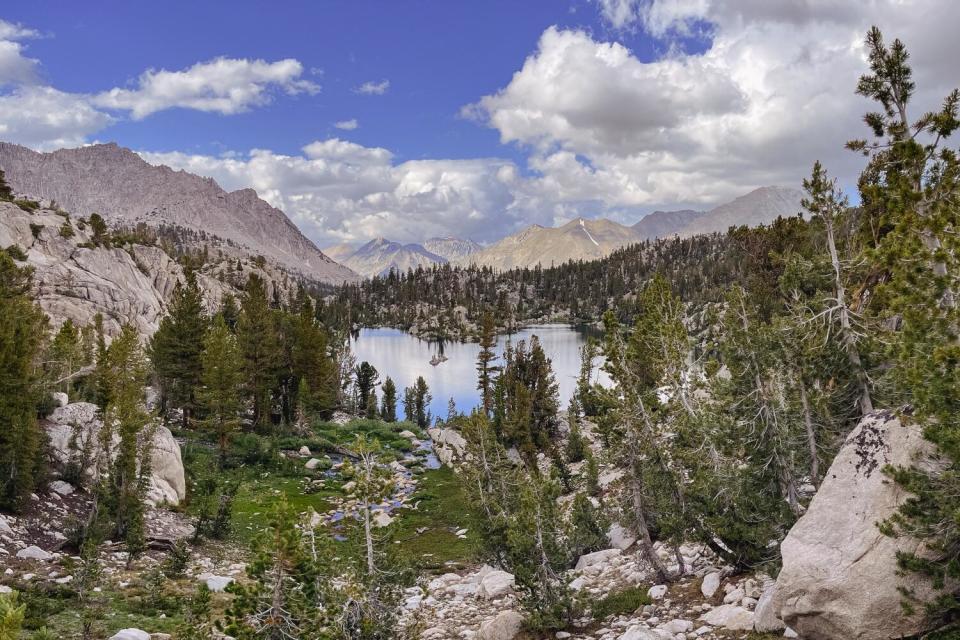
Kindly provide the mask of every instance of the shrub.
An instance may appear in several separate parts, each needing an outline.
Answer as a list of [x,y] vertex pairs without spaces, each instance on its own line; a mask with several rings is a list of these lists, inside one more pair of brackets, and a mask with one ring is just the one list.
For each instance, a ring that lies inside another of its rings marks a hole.
[[191,556],[191,551],[186,541],[181,539],[174,543],[169,556],[165,561],[162,569],[165,576],[169,578],[178,578],[184,575],[189,564]]
[[59,229],[59,233],[60,237],[65,238],[69,238],[74,237],[75,233],[73,228],[69,222],[64,222]]
[[32,213],[40,208],[40,203],[36,201],[25,199],[18,199],[14,201],[14,205],[15,204],[25,211]]
[[651,604],[651,600],[647,593],[647,588],[637,586],[627,588],[620,591],[611,593],[598,601],[591,607],[593,618],[598,621],[613,615],[623,615],[630,614],[645,605]]
[[13,244],[8,246],[5,250],[10,257],[18,261],[27,261],[27,256],[23,248],[18,245]]
[[44,228],[44,225],[31,223],[29,226],[34,239],[37,239]]

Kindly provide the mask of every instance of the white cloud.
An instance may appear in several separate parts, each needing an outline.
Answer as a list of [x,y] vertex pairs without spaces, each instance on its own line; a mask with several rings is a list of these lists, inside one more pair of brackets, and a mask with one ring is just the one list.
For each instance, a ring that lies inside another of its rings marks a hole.
[[368,81],[359,86],[354,89],[355,94],[356,93],[367,95],[382,95],[386,93],[390,86],[389,80],[384,80],[380,82]]
[[91,107],[84,97],[59,91],[51,87],[36,87],[28,86],[19,88],[8,94],[0,96],[0,139],[43,150],[83,145],[89,137],[107,126],[113,121],[112,117]]
[[6,20],[0,19],[0,40],[18,40],[40,37],[40,32],[34,29],[29,28],[17,23],[12,23]]
[[19,40],[29,39],[39,37],[39,32],[21,25],[0,19],[0,86],[32,84],[38,80],[37,72],[39,65],[39,61],[24,55],[24,46]]
[[148,70],[140,76],[134,89],[115,88],[95,96],[92,101],[100,107],[130,111],[133,119],[141,119],[158,111],[178,107],[229,115],[242,112],[270,101],[274,89],[290,95],[319,92],[319,86],[310,81],[301,79],[304,70],[302,63],[292,58],[270,63],[263,60],[233,59],[220,57],[208,62],[198,63],[183,71]]
[[[661,204],[718,202],[764,184],[798,185],[816,158],[850,184],[860,166],[860,159],[842,148],[845,139],[864,135],[861,115],[870,106],[853,92],[858,78],[866,69],[862,39],[873,21],[892,37],[901,37],[912,52],[920,91],[914,114],[935,107],[948,90],[960,84],[960,73],[949,50],[954,38],[950,26],[960,22],[960,4],[942,0],[923,11],[914,3],[897,0],[873,0],[868,7],[839,0],[798,0],[773,4],[764,0],[670,0],[656,1],[598,0],[604,20],[617,28],[635,25],[663,39],[666,55],[654,61],[642,61],[620,44],[601,41],[586,32],[549,28],[536,48],[506,86],[463,110],[497,130],[504,143],[517,143],[530,152],[529,167],[541,174],[528,185],[543,198],[553,197],[557,209],[586,202],[588,212],[637,212]],[[705,52],[686,55],[677,37],[695,30],[708,38]]]
[[348,131],[357,129],[359,126],[357,119],[351,119],[349,120],[345,120],[334,123],[335,128]]

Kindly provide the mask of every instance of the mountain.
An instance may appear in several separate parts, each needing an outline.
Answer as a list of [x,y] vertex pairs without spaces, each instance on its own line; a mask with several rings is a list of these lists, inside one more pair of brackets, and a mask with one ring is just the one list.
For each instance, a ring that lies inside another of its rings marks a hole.
[[677,234],[682,229],[696,220],[704,216],[706,212],[687,209],[674,211],[653,211],[631,227],[640,239],[651,239],[662,238]]
[[472,254],[482,250],[484,248],[477,243],[472,241],[451,237],[439,238],[441,237],[434,237],[423,242],[423,247],[428,251],[444,258],[451,262],[456,262],[463,259]]
[[15,192],[51,202],[81,218],[97,212],[114,225],[132,226],[141,222],[153,227],[171,227],[189,230],[202,239],[198,243],[251,256],[261,255],[289,272],[315,281],[334,284],[358,279],[356,274],[324,255],[282,212],[258,197],[252,188],[227,193],[213,180],[163,166],[150,165],[132,151],[112,143],[41,153],[11,143],[0,143],[0,168],[6,172],[6,179]]
[[322,248],[323,253],[337,262],[344,264],[346,260],[357,251],[357,247],[350,243],[342,243],[340,244]]
[[[369,242],[342,258],[342,262],[356,272],[369,277],[388,274],[392,270],[406,273],[408,269],[435,264],[442,264],[448,262],[446,258],[431,252],[419,244],[403,244],[380,237]],[[340,255],[344,255],[347,249],[345,245],[338,245],[332,249]]]
[[470,255],[459,261],[463,263],[473,263],[504,270],[519,267],[526,267],[558,265],[571,260],[591,260],[604,257],[616,249],[638,241],[638,235],[630,228],[606,219],[588,220],[579,218],[557,228],[550,228],[534,225],[505,238],[485,249]]
[[717,232],[726,232],[730,226],[756,226],[769,223],[780,216],[787,217],[795,215],[802,210],[801,201],[804,195],[799,189],[771,186],[759,188],[730,202],[719,206],[698,217],[691,220],[678,231],[678,235],[687,236]]

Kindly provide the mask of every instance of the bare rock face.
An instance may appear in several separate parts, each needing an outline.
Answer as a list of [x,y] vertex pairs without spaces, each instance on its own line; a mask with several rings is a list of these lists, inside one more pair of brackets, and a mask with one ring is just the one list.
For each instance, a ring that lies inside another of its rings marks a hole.
[[[82,465],[86,478],[95,479],[98,460],[102,459],[99,434],[103,426],[95,404],[81,402],[59,407],[49,416],[45,425],[54,458],[61,467],[72,463]],[[186,496],[185,475],[179,446],[168,428],[160,425],[151,426],[153,437],[151,443],[151,475],[146,498],[152,504],[166,503],[176,505]],[[119,440],[118,436],[114,435],[114,446]]]
[[440,462],[448,466],[454,466],[455,463],[464,456],[467,444],[465,439],[455,430],[446,428],[434,428],[427,431],[434,444],[434,449]]
[[904,491],[886,477],[882,470],[885,465],[933,464],[931,443],[924,440],[919,425],[905,425],[891,412],[876,412],[865,417],[849,436],[832,464],[805,515],[798,520],[781,545],[783,564],[773,595],[773,614],[807,640],[884,640],[914,635],[923,630],[921,618],[905,616],[901,608],[901,586],[912,589],[922,598],[931,595],[927,582],[917,576],[897,576],[896,551],[918,552],[919,542],[905,537],[893,538],[881,534],[877,525],[893,514],[906,496]]
[[243,251],[247,256],[262,255],[290,272],[316,281],[334,284],[358,279],[356,274],[325,256],[283,213],[258,197],[252,188],[227,193],[212,179],[149,164],[134,152],[114,144],[104,144],[40,153],[15,144],[0,143],[0,166],[14,191],[44,200],[55,201],[77,217],[98,213],[110,222],[132,226],[141,222],[154,227],[161,225],[191,230],[201,236],[218,238]]

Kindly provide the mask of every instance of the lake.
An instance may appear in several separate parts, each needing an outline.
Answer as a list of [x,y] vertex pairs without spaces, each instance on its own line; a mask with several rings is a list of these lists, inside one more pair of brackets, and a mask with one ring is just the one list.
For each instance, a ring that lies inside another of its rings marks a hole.
[[[423,376],[428,384],[433,398],[430,408],[435,417],[446,417],[449,398],[453,397],[459,411],[466,413],[479,404],[477,385],[476,361],[480,346],[476,343],[444,342],[443,351],[448,360],[436,366],[430,365],[430,360],[439,350],[438,345],[416,337],[399,329],[377,328],[360,329],[359,336],[352,341],[351,348],[358,364],[366,360],[378,370],[381,383],[389,375],[398,387],[398,413],[402,413],[402,389],[413,384],[417,376]],[[498,360],[493,364],[502,365],[502,354],[508,339],[514,344],[536,335],[552,365],[559,388],[561,407],[565,408],[575,389],[580,366],[580,349],[586,342],[588,335],[597,335],[595,330],[561,324],[533,325],[508,336],[498,336],[496,348]],[[608,385],[609,377],[597,368],[602,360],[597,358],[593,381]]]

